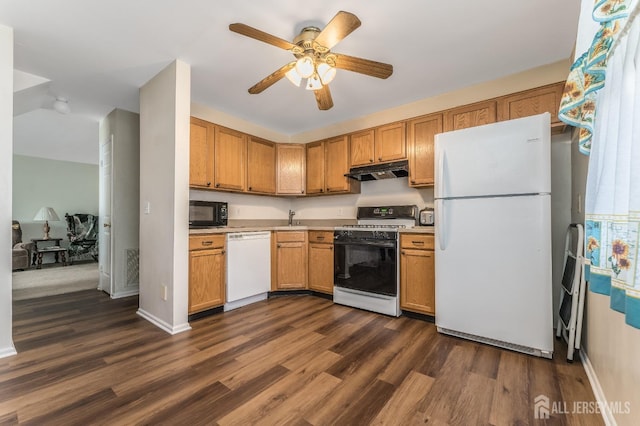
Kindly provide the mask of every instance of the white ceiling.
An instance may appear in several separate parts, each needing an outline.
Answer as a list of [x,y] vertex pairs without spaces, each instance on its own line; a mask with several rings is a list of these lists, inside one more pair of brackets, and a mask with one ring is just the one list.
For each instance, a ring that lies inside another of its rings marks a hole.
[[[191,65],[193,101],[287,135],[315,129],[568,58],[574,45],[581,0],[491,0],[479,1],[387,0],[349,1],[326,0],[303,3],[287,0],[254,1],[170,0],[64,0],[1,0],[0,5],[0,23],[14,28],[16,69],[50,80],[39,89],[42,99],[36,107],[15,117],[15,152],[30,155],[26,143],[41,152],[54,150],[59,142],[78,146],[75,153],[81,158],[82,144],[91,144],[93,163],[97,162],[97,122],[115,107],[138,112],[138,88],[176,58]],[[318,111],[313,93],[293,86],[285,78],[257,96],[248,94],[247,89],[292,59],[290,52],[228,31],[229,23],[240,22],[291,41],[305,25],[324,27],[339,10],[351,11],[361,19],[363,25],[332,49],[337,52],[392,64],[395,72],[386,80],[340,70],[330,86],[335,106],[330,111]],[[63,116],[50,110],[55,95],[69,98],[72,114]],[[23,100],[19,113],[30,103]],[[25,97],[30,88],[15,95]]]

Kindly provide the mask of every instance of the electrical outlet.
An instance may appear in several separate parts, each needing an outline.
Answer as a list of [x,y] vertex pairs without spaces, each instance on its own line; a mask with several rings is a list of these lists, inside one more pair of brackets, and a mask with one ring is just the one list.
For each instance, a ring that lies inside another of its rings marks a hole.
[[237,218],[240,214],[240,209],[241,208],[237,207],[235,209],[235,215]]
[[338,211],[338,217],[343,217],[344,215],[344,210],[341,208],[339,208]]
[[161,285],[161,296],[162,300],[166,301],[168,297],[168,290],[167,285],[163,285],[165,284]]
[[151,210],[151,206],[149,201],[146,201],[145,205],[144,212],[146,215],[150,214]]

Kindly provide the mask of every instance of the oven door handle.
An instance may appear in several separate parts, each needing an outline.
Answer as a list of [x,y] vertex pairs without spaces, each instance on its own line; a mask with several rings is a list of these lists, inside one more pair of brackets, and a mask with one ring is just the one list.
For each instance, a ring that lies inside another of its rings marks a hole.
[[396,241],[386,242],[372,242],[368,241],[364,242],[360,241],[334,241],[334,245],[345,246],[360,246],[369,247],[392,248],[396,248],[397,246]]

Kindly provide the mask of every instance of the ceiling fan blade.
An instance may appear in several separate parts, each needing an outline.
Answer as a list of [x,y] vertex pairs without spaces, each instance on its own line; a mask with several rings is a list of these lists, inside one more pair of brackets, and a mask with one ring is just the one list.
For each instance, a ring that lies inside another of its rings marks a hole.
[[389,64],[374,61],[351,56],[340,54],[336,54],[336,68],[342,69],[384,79],[388,78],[393,72],[393,66]]
[[251,94],[256,94],[260,93],[284,77],[287,72],[295,66],[296,62],[290,62],[274,72],[250,88],[248,91]]
[[321,89],[314,91],[318,107],[321,110],[327,110],[333,107],[333,102],[330,91],[328,85],[324,85]]
[[325,27],[316,38],[315,42],[320,45],[330,49],[356,29],[361,25],[361,21],[357,17],[357,16],[351,13],[343,11],[339,11],[329,23]]
[[290,50],[296,48],[297,46],[285,40],[262,31],[241,23],[234,23],[229,25],[229,29],[234,32],[272,45],[286,50]]

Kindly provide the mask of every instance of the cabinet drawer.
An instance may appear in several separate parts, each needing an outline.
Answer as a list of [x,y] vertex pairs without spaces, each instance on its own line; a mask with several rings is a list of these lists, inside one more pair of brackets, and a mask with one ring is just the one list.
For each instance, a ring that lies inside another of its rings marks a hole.
[[333,243],[333,237],[334,235],[333,231],[308,231],[309,239],[309,243]]
[[306,242],[306,231],[280,231],[276,233],[276,242]]
[[400,244],[401,248],[406,249],[425,249],[434,250],[434,235],[416,234],[408,234],[402,233],[400,236]]
[[207,235],[191,235],[189,238],[189,250],[195,250],[216,248],[220,248],[224,247],[225,243],[225,234],[209,234]]

